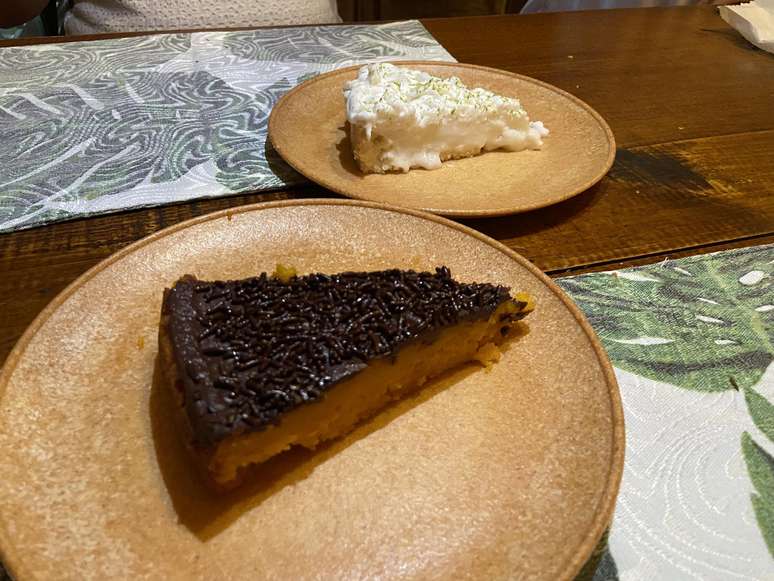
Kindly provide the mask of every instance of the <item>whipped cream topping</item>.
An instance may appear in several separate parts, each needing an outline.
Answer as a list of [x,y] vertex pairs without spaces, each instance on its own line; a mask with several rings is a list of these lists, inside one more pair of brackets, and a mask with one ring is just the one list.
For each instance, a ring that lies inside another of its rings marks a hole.
[[368,140],[378,141],[379,151],[370,152],[378,158],[370,161],[381,165],[381,171],[406,171],[413,167],[437,169],[443,159],[475,155],[483,151],[502,149],[513,151],[528,149],[539,149],[548,131],[541,122],[531,122],[517,99],[501,96],[481,88],[467,88],[458,77],[439,78],[424,72],[386,63],[362,66],[356,79],[347,83],[344,92],[347,102],[347,119],[350,124],[362,127]]

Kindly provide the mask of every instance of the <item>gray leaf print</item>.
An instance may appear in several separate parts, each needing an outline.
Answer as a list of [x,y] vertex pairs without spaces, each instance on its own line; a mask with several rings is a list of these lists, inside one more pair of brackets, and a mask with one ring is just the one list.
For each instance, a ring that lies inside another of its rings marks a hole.
[[27,228],[65,219],[180,201],[270,189],[303,182],[303,178],[285,164],[267,142],[267,125],[271,107],[292,86],[321,72],[356,63],[388,59],[454,60],[418,22],[413,21],[375,26],[331,26],[164,35],[0,49],[0,195],[0,232]]

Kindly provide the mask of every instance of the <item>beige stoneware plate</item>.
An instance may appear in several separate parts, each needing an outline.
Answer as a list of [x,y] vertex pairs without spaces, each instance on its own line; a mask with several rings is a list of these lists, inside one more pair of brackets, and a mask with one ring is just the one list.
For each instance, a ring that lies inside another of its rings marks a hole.
[[286,162],[306,177],[331,190],[351,198],[394,204],[457,217],[494,216],[528,211],[560,202],[583,192],[602,178],[612,165],[615,154],[615,142],[612,132],[600,115],[579,99],[549,84],[527,77],[495,69],[465,64],[417,61],[397,64],[419,69],[440,77],[458,76],[469,87],[482,87],[503,95],[517,97],[532,119],[543,121],[551,132],[540,151],[505,152],[496,151],[472,158],[446,162],[437,170],[416,169],[404,174],[396,173],[363,175],[355,165],[345,125],[345,103],[342,90],[346,82],[354,78],[359,67],[349,67],[318,76],[300,85],[285,95],[274,107],[269,122],[269,137],[274,147]]
[[[624,438],[622,412],[613,372],[587,322],[559,289],[527,261],[496,242],[460,225],[423,213],[352,201],[317,200],[260,204],[221,212],[182,223],[133,244],[80,277],[41,313],[13,350],[0,376],[0,547],[3,559],[17,579],[206,579],[507,578],[570,579],[587,559],[611,517],[622,469]],[[490,372],[472,365],[433,381],[418,395],[395,404],[345,437],[313,453],[286,453],[264,467],[242,490],[222,498],[210,496],[191,475],[168,420],[166,395],[154,379],[161,291],[187,272],[205,279],[243,277],[274,268],[277,261],[295,265],[301,272],[399,268],[429,269],[445,263],[460,280],[499,282],[534,294],[538,309],[527,319],[530,333],[512,344]]]

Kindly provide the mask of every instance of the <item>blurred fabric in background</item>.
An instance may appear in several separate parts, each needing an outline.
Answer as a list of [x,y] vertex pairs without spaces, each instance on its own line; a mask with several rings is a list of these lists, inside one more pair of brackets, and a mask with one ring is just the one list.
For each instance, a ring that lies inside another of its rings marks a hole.
[[[603,9],[706,4],[711,5],[737,3],[733,0],[444,0],[337,0],[338,12],[343,22],[358,22],[443,17],[488,15]],[[182,28],[165,22],[153,27],[153,16],[161,7],[166,14],[174,6],[165,1],[160,3],[156,0],[129,0],[116,2],[112,0],[76,0],[78,5],[73,9],[73,0],[51,0],[41,15],[21,25],[9,28],[0,28],[0,38],[17,38],[21,36],[37,36],[62,34],[66,15],[69,22],[77,20],[88,23],[95,16],[88,11],[100,11],[103,4],[114,12],[122,6],[136,17],[140,6],[146,1],[148,5],[147,14],[142,14],[146,25],[143,30]],[[101,30],[83,30],[71,26],[70,34],[77,33],[112,31],[122,23],[117,21]],[[250,23],[239,19],[239,11],[235,10],[236,21],[225,27],[262,25],[267,23]],[[323,20],[336,22],[334,2],[330,0],[331,9]],[[224,27],[224,24],[202,22],[195,28]],[[311,14],[303,23],[308,23],[315,14]],[[212,0],[213,7],[219,0]],[[287,16],[293,11],[285,10]],[[226,5],[229,0],[220,0]],[[135,26],[126,30],[137,30]],[[327,0],[317,0],[318,4]],[[254,0],[257,5],[261,0]]]
[[338,0],[339,10],[344,21],[393,20],[412,18],[421,18],[524,13],[603,9],[687,5],[710,5],[734,3],[739,0],[449,0],[445,1],[425,0]]

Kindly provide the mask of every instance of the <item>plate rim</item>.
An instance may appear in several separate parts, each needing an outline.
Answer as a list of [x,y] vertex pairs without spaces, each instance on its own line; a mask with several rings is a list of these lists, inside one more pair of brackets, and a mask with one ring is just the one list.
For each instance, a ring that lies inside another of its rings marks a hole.
[[[580,309],[554,281],[528,260],[505,245],[471,228],[437,215],[414,209],[367,201],[320,198],[309,198],[255,203],[221,210],[192,218],[162,229],[136,241],[117,251],[83,273],[56,295],[32,321],[10,351],[0,371],[0,404],[3,400],[12,375],[31,341],[42,327],[67,299],[98,274],[123,258],[160,239],[196,225],[225,218],[229,220],[235,215],[277,208],[300,206],[338,206],[368,208],[412,216],[431,221],[466,234],[506,255],[539,279],[557,297],[579,324],[590,342],[604,376],[610,403],[611,421],[611,458],[606,481],[597,511],[585,536],[559,572],[558,578],[569,581],[578,573],[590,557],[606,529],[611,523],[623,473],[625,446],[624,416],[618,383],[611,363],[595,332]],[[0,559],[14,579],[36,579],[23,565],[24,559],[14,551],[4,514],[0,510]]]
[[[399,66],[410,65],[427,65],[478,70],[510,77],[547,89],[572,102],[588,113],[602,129],[606,136],[609,147],[608,155],[603,167],[594,177],[575,189],[555,200],[548,202],[539,202],[517,208],[504,208],[493,210],[467,210],[409,206],[405,207],[439,215],[462,218],[492,217],[519,214],[555,205],[568,200],[584,192],[602,180],[609,172],[614,162],[617,150],[617,146],[613,132],[609,125],[597,111],[584,101],[572,94],[556,86],[532,77],[497,68],[467,63],[423,60],[385,61]],[[361,68],[364,64],[359,64],[340,68],[318,75],[299,84],[283,95],[272,108],[268,122],[267,138],[285,163],[309,181],[350,199],[374,201],[355,192],[347,191],[326,179],[313,178],[288,160],[282,146],[278,146],[274,138],[278,114],[297,93],[306,89],[317,82]]]

